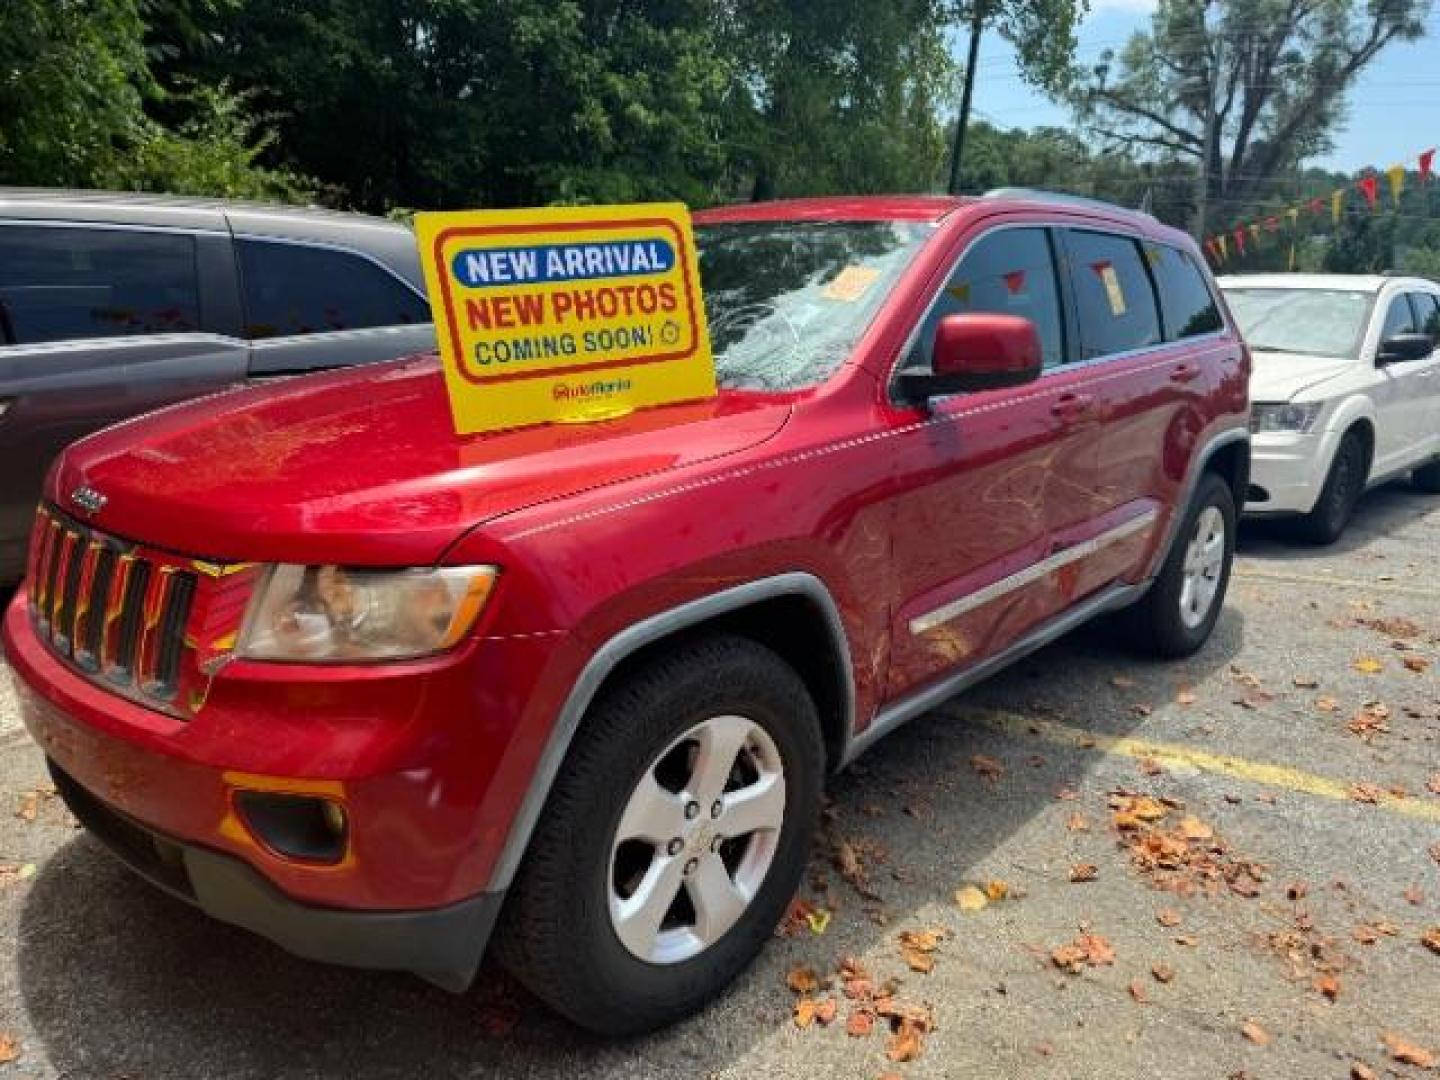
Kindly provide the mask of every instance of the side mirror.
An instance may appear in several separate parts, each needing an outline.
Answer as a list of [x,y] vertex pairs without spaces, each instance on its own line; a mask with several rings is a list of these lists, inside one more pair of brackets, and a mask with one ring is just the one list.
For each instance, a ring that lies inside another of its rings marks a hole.
[[968,313],[945,316],[937,325],[933,345],[931,370],[907,368],[897,373],[901,391],[908,400],[924,401],[932,397],[960,392],[996,389],[1022,385],[1038,378],[1042,367],[1042,348],[1036,325],[1030,319],[998,313]]
[[1382,366],[1388,364],[1425,359],[1431,356],[1434,351],[1434,344],[1429,334],[1419,333],[1405,333],[1388,338],[1381,343],[1377,356],[1377,364]]

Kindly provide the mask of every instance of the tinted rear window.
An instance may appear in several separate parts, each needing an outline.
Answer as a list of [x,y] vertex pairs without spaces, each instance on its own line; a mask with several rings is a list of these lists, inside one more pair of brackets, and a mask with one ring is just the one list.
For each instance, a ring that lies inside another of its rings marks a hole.
[[1203,273],[1190,256],[1175,248],[1161,244],[1146,245],[1146,253],[1154,272],[1163,310],[1167,340],[1177,340],[1214,332],[1223,328],[1223,321],[1217,304]]
[[194,239],[185,234],[54,226],[0,225],[0,343],[19,344],[197,331],[201,328]]
[[1082,360],[1126,352],[1157,344],[1161,341],[1159,317],[1153,287],[1138,245],[1130,238],[1090,231],[1070,230],[1067,237],[1071,277],[1076,297]]
[[392,274],[364,257],[341,251],[298,244],[238,239],[237,243],[241,272],[247,336],[253,339],[314,334],[384,326],[428,323],[431,319],[426,301]]

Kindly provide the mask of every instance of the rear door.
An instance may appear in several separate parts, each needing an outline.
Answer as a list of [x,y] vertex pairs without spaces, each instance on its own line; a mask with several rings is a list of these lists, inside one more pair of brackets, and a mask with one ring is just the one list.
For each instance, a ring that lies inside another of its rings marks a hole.
[[378,261],[356,251],[304,242],[236,235],[235,243],[240,275],[245,334],[252,344],[250,371],[252,377],[271,377],[394,358],[434,350],[434,333],[426,297]]
[[226,234],[77,223],[0,222],[0,463],[0,582],[17,578],[32,515],[46,470],[59,451],[79,437],[120,420],[243,380],[247,347],[236,335],[233,259]]
[[1155,285],[1155,255],[1147,251],[1139,236],[1098,226],[1074,226],[1063,231],[1066,272],[1078,323],[1079,352],[1072,377],[1077,391],[1093,401],[1102,426],[1085,516],[1073,515],[1071,524],[1056,536],[1061,549],[1081,552],[1069,569],[1068,596],[1076,601],[1131,573],[1159,533],[1180,481],[1166,455],[1186,400],[1206,393],[1203,367],[1166,344],[1166,322]]

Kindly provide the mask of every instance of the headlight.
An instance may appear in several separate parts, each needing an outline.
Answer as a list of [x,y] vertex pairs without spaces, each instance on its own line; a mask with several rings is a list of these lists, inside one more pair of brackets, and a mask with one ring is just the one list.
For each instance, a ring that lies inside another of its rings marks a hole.
[[1320,413],[1323,402],[1301,403],[1252,403],[1250,426],[1252,433],[1283,432],[1304,434],[1309,431]]
[[248,659],[308,662],[340,662],[404,659],[442,651],[456,644],[475,622],[494,585],[498,570],[491,566],[452,567],[433,569],[375,570],[278,564],[268,568],[248,606],[235,654]]

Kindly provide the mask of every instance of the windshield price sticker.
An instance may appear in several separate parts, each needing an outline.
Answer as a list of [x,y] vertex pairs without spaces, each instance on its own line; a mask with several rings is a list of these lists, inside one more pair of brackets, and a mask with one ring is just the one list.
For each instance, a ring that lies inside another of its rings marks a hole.
[[461,434],[547,422],[606,419],[640,407],[712,397],[716,386],[689,213],[681,203],[419,214],[416,227],[455,426]]

